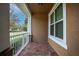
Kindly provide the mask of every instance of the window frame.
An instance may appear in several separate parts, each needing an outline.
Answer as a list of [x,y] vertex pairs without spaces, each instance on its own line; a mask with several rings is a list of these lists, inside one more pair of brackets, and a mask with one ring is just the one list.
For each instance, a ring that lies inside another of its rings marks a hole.
[[66,4],[62,4],[63,6],[63,19],[59,20],[55,22],[55,14],[54,17],[54,23],[52,24],[60,23],[58,22],[63,21],[63,40],[55,36],[55,24],[54,27],[54,36],[50,35],[50,29],[51,21],[50,23],[51,19],[52,18],[50,18],[53,12],[54,14],[55,12],[55,11],[60,4],[61,3],[56,3],[58,4],[54,4],[53,8],[51,10],[48,15],[48,38],[50,38],[51,39],[59,45],[66,49],[67,49],[66,36]]

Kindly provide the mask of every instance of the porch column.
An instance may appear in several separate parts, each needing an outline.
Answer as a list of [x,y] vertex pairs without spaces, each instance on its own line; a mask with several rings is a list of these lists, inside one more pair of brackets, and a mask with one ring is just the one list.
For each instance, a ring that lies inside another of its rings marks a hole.
[[31,31],[32,33],[31,24],[31,17],[32,16],[28,17],[28,28],[27,26],[28,29],[27,30],[29,34],[29,41],[30,43],[32,39],[32,35]]

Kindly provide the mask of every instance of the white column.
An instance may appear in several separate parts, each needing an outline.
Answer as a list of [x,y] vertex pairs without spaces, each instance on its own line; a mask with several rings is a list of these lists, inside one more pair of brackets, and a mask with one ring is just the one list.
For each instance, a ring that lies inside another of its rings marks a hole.
[[28,17],[28,32],[30,36],[31,34],[31,30],[32,32],[31,25],[31,17]]

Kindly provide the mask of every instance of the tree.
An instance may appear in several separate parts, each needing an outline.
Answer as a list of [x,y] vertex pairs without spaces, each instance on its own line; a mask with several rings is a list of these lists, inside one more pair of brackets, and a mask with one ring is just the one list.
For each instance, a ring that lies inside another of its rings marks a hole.
[[24,24],[23,29],[23,31],[27,31],[27,24]]
[[13,11],[10,11],[10,31],[17,31],[20,27],[19,20],[18,22],[18,17],[13,14]]

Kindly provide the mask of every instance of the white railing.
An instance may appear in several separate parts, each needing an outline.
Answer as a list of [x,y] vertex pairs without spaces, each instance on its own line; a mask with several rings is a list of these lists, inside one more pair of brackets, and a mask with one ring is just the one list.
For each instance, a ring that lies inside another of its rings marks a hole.
[[13,51],[13,55],[17,53],[22,47],[23,46],[27,43],[29,43],[29,34],[26,32],[20,32],[16,33],[10,33],[10,45],[13,49],[14,47]]

